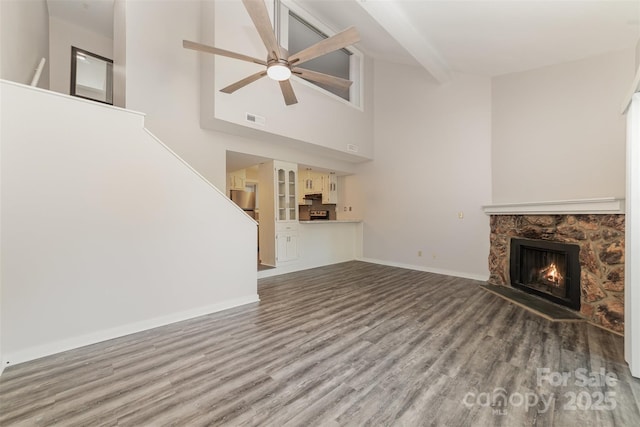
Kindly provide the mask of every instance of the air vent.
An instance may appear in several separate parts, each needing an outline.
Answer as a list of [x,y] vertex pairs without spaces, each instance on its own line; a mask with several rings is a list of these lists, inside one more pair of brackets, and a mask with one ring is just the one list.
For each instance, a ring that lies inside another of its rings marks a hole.
[[264,117],[249,113],[246,113],[246,121],[252,123],[264,126],[266,122],[266,120]]
[[360,148],[356,145],[352,144],[347,144],[347,150],[351,152],[357,153],[359,149]]

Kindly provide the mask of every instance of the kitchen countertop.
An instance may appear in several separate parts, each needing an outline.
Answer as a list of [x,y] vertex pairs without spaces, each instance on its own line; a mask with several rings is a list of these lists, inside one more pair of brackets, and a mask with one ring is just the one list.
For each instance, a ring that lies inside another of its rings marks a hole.
[[343,220],[300,220],[299,223],[304,224],[313,224],[320,223],[324,224],[329,223],[359,223],[363,221],[359,219],[345,219]]

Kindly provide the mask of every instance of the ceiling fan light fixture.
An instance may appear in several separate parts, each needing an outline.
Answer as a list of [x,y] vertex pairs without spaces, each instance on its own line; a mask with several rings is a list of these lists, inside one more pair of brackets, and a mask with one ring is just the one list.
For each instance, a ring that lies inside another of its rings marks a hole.
[[[265,60],[186,40],[183,40],[183,47],[199,51],[236,59],[267,67],[221,89],[221,92],[230,94],[266,76],[278,82],[286,105],[292,105],[298,102],[292,85],[289,79],[292,73],[292,68],[296,70],[296,76],[313,83],[327,85],[342,91],[348,89],[353,82],[343,78],[298,67],[303,63],[344,48],[359,41],[360,37],[355,27],[351,27],[328,38],[322,33],[323,39],[303,49],[291,56],[279,43],[275,33],[267,6],[263,0],[241,0],[267,50],[267,56]],[[280,0],[276,0],[277,7]],[[280,16],[276,11],[276,16]]]
[[275,63],[268,66],[267,71],[267,75],[272,79],[278,81],[283,81],[289,79],[291,75],[291,71],[289,67],[280,63]]

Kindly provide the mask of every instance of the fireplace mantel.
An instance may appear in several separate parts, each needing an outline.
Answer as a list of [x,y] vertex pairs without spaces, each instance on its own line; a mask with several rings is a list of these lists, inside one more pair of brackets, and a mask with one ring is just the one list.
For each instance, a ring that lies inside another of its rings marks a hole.
[[625,214],[625,198],[620,198],[610,197],[608,198],[580,199],[537,202],[491,204],[482,206],[484,213],[488,215],[532,215],[541,214],[545,215],[558,214]]

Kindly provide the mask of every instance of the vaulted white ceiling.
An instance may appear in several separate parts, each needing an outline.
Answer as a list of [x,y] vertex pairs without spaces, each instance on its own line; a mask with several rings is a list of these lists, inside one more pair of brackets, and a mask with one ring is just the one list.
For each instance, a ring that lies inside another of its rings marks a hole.
[[443,71],[454,71],[492,76],[521,71],[588,57],[611,51],[633,47],[640,37],[640,0],[597,0],[593,1],[573,0],[482,0],[468,1],[446,0],[441,1],[425,0],[292,0],[325,22],[340,28],[355,24],[362,34],[361,49],[372,56],[395,62],[419,64],[427,67],[431,61]]
[[[300,6],[337,31],[353,25],[359,29],[362,40],[357,46],[371,56],[393,62],[421,65],[439,81],[446,81],[448,73],[452,71],[493,76],[542,67],[631,47],[640,39],[640,0],[438,0],[282,0]],[[113,0],[47,0],[50,15],[84,26],[109,37],[113,37]],[[132,1],[166,1],[162,0],[127,0]]]

